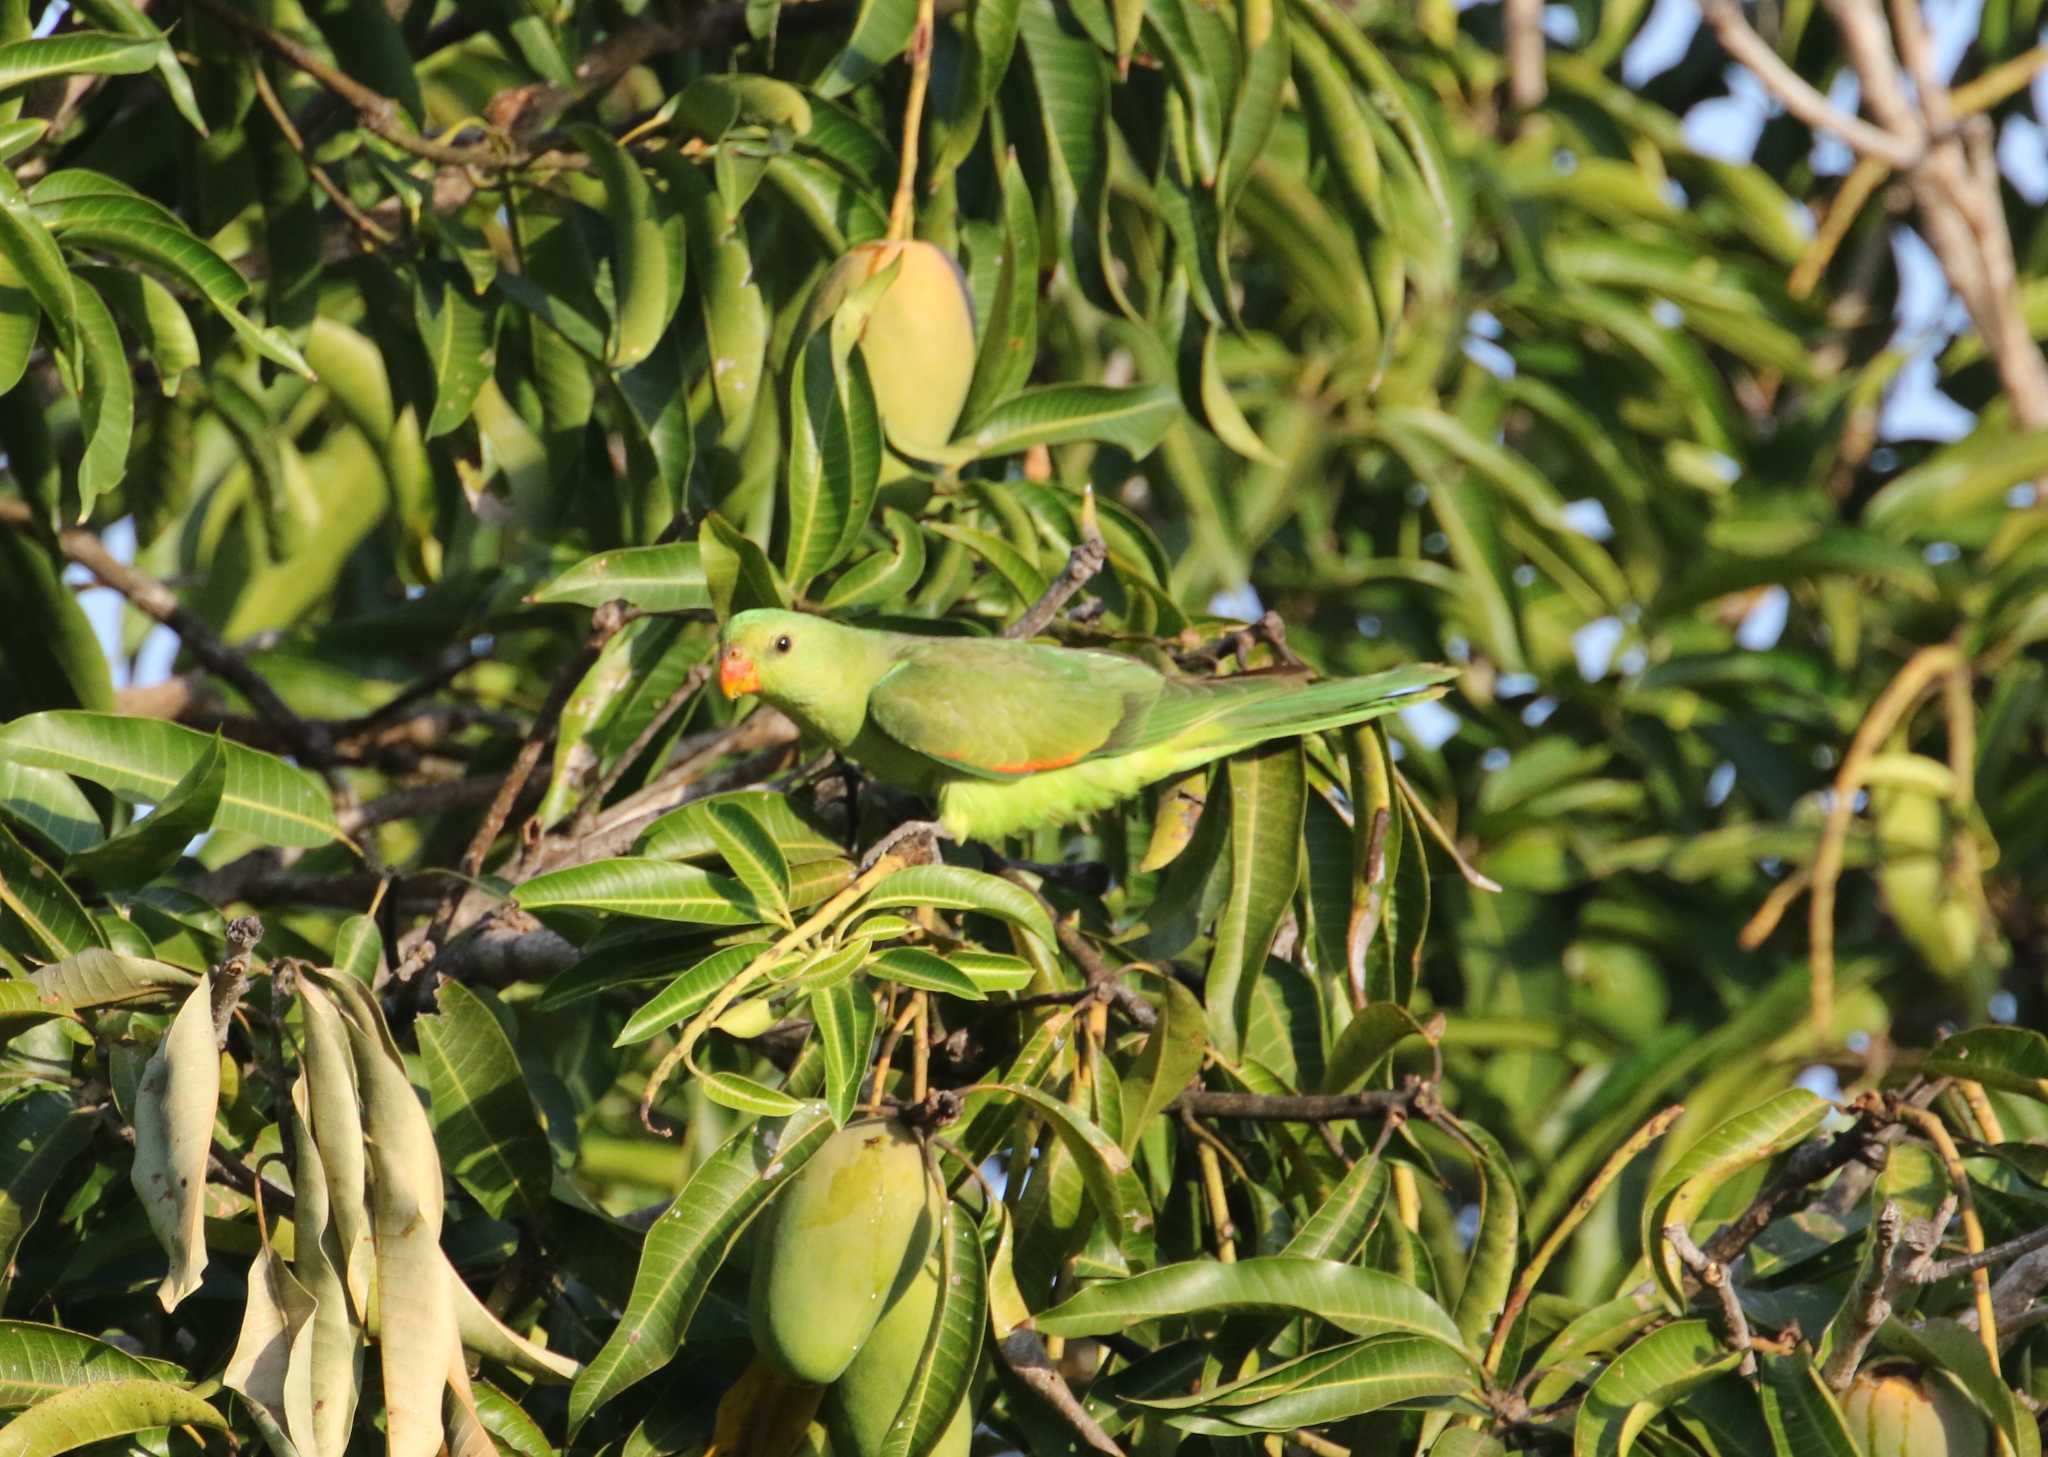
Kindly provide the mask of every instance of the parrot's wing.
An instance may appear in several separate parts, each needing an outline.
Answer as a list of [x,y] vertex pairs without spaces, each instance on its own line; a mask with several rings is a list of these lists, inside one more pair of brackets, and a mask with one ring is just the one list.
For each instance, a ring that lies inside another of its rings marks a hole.
[[1007,779],[1073,764],[1105,746],[1120,727],[1145,713],[1163,685],[1159,675],[1143,664],[1120,656],[1011,643],[949,640],[914,652],[879,681],[868,698],[872,721],[898,743],[960,771],[985,778]]

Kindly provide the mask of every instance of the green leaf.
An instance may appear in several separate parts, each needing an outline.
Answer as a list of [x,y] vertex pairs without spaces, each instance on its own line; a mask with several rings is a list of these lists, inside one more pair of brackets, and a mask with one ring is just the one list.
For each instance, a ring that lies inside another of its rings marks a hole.
[[153,811],[97,846],[68,858],[66,872],[83,875],[103,886],[119,888],[141,887],[177,863],[190,840],[212,827],[225,786],[226,758],[222,740],[216,735],[199,758]]
[[1119,1280],[1096,1283],[1034,1318],[1034,1327],[1049,1335],[1073,1337],[1112,1333],[1143,1322],[1211,1312],[1278,1311],[1309,1316],[1359,1337],[1396,1332],[1423,1336],[1462,1353],[1466,1347],[1458,1329],[1444,1310],[1420,1290],[1382,1271],[1296,1255],[1275,1255],[1243,1259],[1231,1264],[1202,1259],[1169,1265]]
[[995,405],[939,456],[946,463],[955,464],[1017,453],[1032,446],[1087,441],[1113,445],[1137,460],[1149,455],[1181,411],[1178,395],[1165,384],[1124,387],[1068,384],[1028,388]]
[[931,1323],[909,1387],[903,1398],[878,1457],[911,1457],[933,1452],[963,1402],[967,1400],[979,1361],[984,1329],[988,1323],[988,1276],[981,1244],[971,1219],[959,1204],[946,1204],[935,1254],[939,1267],[939,1289]]
[[846,94],[905,51],[915,27],[917,8],[914,0],[862,0],[851,25],[845,45],[813,85],[820,96],[834,98]]
[[29,768],[13,762],[0,762],[0,815],[34,831],[59,848],[75,855],[78,850],[89,850],[104,837],[90,800],[68,775],[60,775],[51,768]]
[[75,280],[91,285],[131,333],[139,337],[155,365],[163,395],[176,396],[182,375],[202,364],[199,342],[187,313],[169,289],[148,274],[133,270],[87,265],[74,268]]
[[714,513],[705,518],[699,531],[699,549],[711,605],[721,621],[737,612],[762,607],[787,608],[791,596],[758,545],[721,516]]
[[877,1015],[872,992],[853,980],[842,980],[812,992],[808,1004],[825,1065],[826,1099],[836,1123],[843,1125],[852,1116],[873,1048]]
[[0,944],[39,962],[55,961],[87,949],[106,945],[104,935],[57,873],[0,825],[0,913]]
[[596,178],[602,184],[616,304],[615,321],[606,358],[616,368],[629,368],[649,356],[665,330],[681,292],[682,249],[680,233],[670,242],[657,211],[656,197],[634,159],[603,128],[583,124],[570,128],[570,135],[589,155]]
[[5,256],[10,275],[23,283],[52,326],[60,352],[74,356],[77,346],[73,281],[60,249],[7,168],[0,168],[0,254]]
[[1158,1016],[1137,1059],[1121,1083],[1123,1133],[1120,1141],[1126,1152],[1135,1152],[1148,1126],[1199,1073],[1208,1052],[1208,1021],[1197,997],[1171,975],[1163,980]]
[[160,46],[156,66],[165,89],[181,116],[204,138],[209,132],[201,115],[191,79],[164,34],[129,0],[80,0],[76,9],[102,27],[125,36],[154,41]]
[[712,606],[698,544],[684,542],[652,546],[614,549],[588,557],[536,589],[529,599],[537,603],[572,603],[594,608],[612,600],[624,600],[649,612],[697,611]]
[[654,919],[713,925],[744,925],[764,919],[742,885],[735,880],[690,866],[650,858],[626,857],[572,867],[538,876],[520,885],[513,894],[519,905],[528,910],[581,908]]
[[1739,1355],[1725,1347],[1706,1320],[1685,1320],[1660,1328],[1630,1345],[1597,1377],[1579,1410],[1573,1433],[1573,1457],[1625,1457],[1643,1427],[1673,1401],[1738,1364]]
[[722,858],[756,903],[781,924],[790,925],[789,911],[790,867],[767,824],[755,817],[746,801],[729,799],[708,807],[708,830]]
[[1029,1105],[1031,1110],[1045,1117],[1077,1165],[1092,1203],[1111,1239],[1119,1243],[1132,1234],[1143,1236],[1149,1230],[1151,1218],[1145,1197],[1132,1172],[1129,1156],[1092,1120],[1045,1091],[1018,1083],[1003,1083],[1000,1090]]
[[469,419],[479,392],[495,365],[494,319],[444,273],[425,273],[413,296],[414,317],[434,381],[433,408],[424,430],[424,438],[431,440],[452,431]]
[[138,1084],[134,1117],[135,1155],[129,1178],[161,1245],[170,1258],[170,1268],[156,1292],[165,1310],[172,1311],[197,1288],[208,1260],[203,1230],[207,1168],[220,1091],[220,1058],[216,1043],[209,984],[202,982],[193,988],[149,1059]]
[[1304,760],[1298,743],[1281,741],[1233,757],[1228,766],[1231,870],[1228,895],[1219,917],[1204,991],[1211,1038],[1228,1054],[1235,1056],[1248,1031],[1252,995],[1265,968],[1269,951],[1297,887],[1301,872],[1301,836],[1307,796]]
[[180,967],[99,948],[89,948],[36,970],[31,979],[41,993],[71,1008],[88,1008],[144,1002],[181,1003],[200,978]]
[[[89,1145],[100,1118],[96,1110],[76,1107],[69,1095],[46,1087],[33,1088],[0,1104],[0,1300],[6,1297],[20,1244],[37,1219],[50,1192],[67,1173],[70,1165]],[[52,1371],[46,1354],[32,1339],[16,1343],[7,1336],[14,1323],[0,1324],[0,1407],[19,1403],[8,1398],[20,1382],[46,1379],[50,1387],[76,1384],[65,1367]],[[26,1400],[36,1399],[43,1391],[28,1392]]]
[[1476,1401],[1476,1387],[1467,1358],[1428,1338],[1389,1334],[1312,1355],[1253,1377],[1232,1390],[1233,1402],[1208,1418],[1178,1411],[1169,1419],[1175,1427],[1223,1436],[1286,1431],[1339,1421],[1398,1405],[1441,1406],[1457,1396]]
[[771,790],[747,789],[696,799],[660,817],[644,830],[636,847],[639,853],[663,859],[686,860],[706,858],[722,852],[712,832],[712,819],[722,805],[739,808],[768,831],[787,868],[840,857],[845,850],[798,808],[788,795]]
[[925,537],[916,522],[893,507],[884,507],[884,527],[890,546],[854,563],[837,577],[826,593],[823,606],[831,610],[884,605],[908,594],[922,577],[926,562]]
[[1478,1126],[1446,1114],[1447,1125],[1461,1134],[1478,1175],[1480,1220],[1472,1245],[1456,1309],[1457,1324],[1469,1341],[1478,1346],[1504,1308],[1519,1262],[1522,1225],[1522,1198],[1507,1157],[1493,1136]]
[[90,31],[75,31],[64,34],[0,44],[0,90],[16,88],[47,77],[70,75],[131,75],[157,68],[166,46],[161,38]]
[[1807,1090],[1787,1089],[1751,1109],[1721,1123],[1688,1148],[1654,1183],[1640,1213],[1641,1239],[1660,1284],[1679,1310],[1685,1307],[1683,1264],[1660,1233],[1668,1223],[1690,1224],[1716,1188],[1741,1170],[1783,1152],[1803,1139],[1829,1112],[1829,1104]]
[[722,988],[749,965],[770,944],[763,940],[750,940],[715,951],[675,977],[628,1018],[614,1040],[615,1047],[640,1043],[688,1019],[710,1002]]
[[943,957],[916,947],[899,946],[888,948],[876,954],[869,962],[866,969],[871,976],[903,985],[974,1001],[984,1000],[984,993],[974,981]]
[[979,871],[948,865],[912,866],[893,872],[876,886],[866,902],[869,907],[923,906],[981,912],[994,916],[1036,937],[1049,952],[1057,945],[1050,918],[1041,903],[1028,891],[1001,878]]
[[[28,767],[60,770],[98,784],[126,800],[161,804],[205,755],[213,741],[209,736],[166,721],[80,711],[49,711],[20,718],[0,729],[0,758]],[[216,826],[282,846],[314,847],[342,837],[325,787],[318,777],[269,754],[230,742],[222,744],[226,763]]]
[[689,1322],[712,1279],[749,1223],[835,1130],[834,1120],[824,1103],[812,1103],[783,1121],[744,1128],[699,1167],[681,1193],[649,1229],[626,1309],[604,1346],[577,1379],[569,1398],[570,1431],[580,1428],[591,1413],[624,1390],[665,1367],[680,1346]]
[[1983,1027],[1949,1036],[1937,1044],[1923,1061],[1931,1074],[1966,1078],[1987,1086],[2025,1094],[2048,1102],[2048,1037],[2030,1029],[2015,1027]]
[[502,1025],[477,994],[446,978],[437,989],[438,1015],[421,1017],[414,1022],[429,1092],[432,1125],[444,1166],[493,1218],[504,1218],[510,1210],[532,1215],[546,1207],[553,1170],[549,1143],[536,1114],[518,1056]]
[[1759,1357],[1763,1382],[1760,1393],[1764,1418],[1776,1442],[1787,1452],[1824,1457],[1860,1457],[1856,1443],[1847,1428],[1841,1409],[1816,1371],[1810,1356],[1802,1351],[1786,1357],[1765,1352]]
[[224,1429],[228,1424],[211,1404],[184,1388],[158,1379],[130,1379],[85,1384],[54,1394],[14,1418],[0,1432],[0,1457],[49,1457],[94,1443],[154,1428],[188,1426]]
[[872,508],[883,453],[882,430],[861,350],[837,347],[843,329],[818,328],[804,344],[791,370],[789,409],[790,424],[783,575],[800,592],[814,577],[834,566],[854,543]]
[[1348,1092],[1363,1086],[1398,1045],[1409,1037],[1423,1034],[1422,1026],[1404,1006],[1389,1002],[1374,1002],[1359,1010],[1346,1025],[1327,1058],[1323,1088],[1326,1093]]

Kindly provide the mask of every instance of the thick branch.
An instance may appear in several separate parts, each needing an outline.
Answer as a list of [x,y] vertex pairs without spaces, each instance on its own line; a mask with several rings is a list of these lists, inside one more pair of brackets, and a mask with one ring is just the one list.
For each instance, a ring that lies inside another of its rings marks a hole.
[[1891,1316],[1892,1260],[1901,1238],[1902,1218],[1896,1203],[1887,1201],[1876,1218],[1874,1247],[1836,1317],[1837,1330],[1832,1351],[1822,1373],[1826,1385],[1839,1395],[1848,1390],[1870,1342]]

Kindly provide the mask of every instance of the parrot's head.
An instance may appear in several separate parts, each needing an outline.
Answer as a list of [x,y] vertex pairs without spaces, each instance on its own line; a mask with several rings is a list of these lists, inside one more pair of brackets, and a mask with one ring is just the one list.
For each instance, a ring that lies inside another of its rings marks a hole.
[[835,745],[841,747],[858,733],[866,712],[867,689],[888,665],[876,652],[883,636],[850,628],[821,617],[789,611],[758,609],[733,614],[721,631],[718,670],[720,688],[729,700],[752,694],[765,699]]
[[811,629],[819,620],[791,612],[762,609],[737,613],[727,621],[721,633],[718,673],[721,690],[729,700],[753,694],[774,698],[784,696],[778,689],[788,689],[814,659]]

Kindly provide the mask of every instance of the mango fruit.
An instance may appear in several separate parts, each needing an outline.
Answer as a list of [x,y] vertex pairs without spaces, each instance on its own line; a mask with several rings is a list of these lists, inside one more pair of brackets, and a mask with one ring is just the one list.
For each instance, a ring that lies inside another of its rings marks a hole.
[[871,304],[858,344],[885,433],[894,450],[912,457],[930,456],[951,441],[967,398],[976,362],[975,318],[971,292],[959,262],[933,244],[919,241],[879,242],[859,244],[834,264],[821,281],[810,305],[808,330],[830,318],[857,288],[896,263],[895,276]]
[[823,1386],[792,1380],[757,1358],[749,1364],[718,1404],[712,1441],[704,1457],[819,1457],[828,1450],[823,1444],[823,1429],[816,1416],[825,1393]]
[[1990,1435],[1984,1418],[1961,1393],[1943,1379],[1907,1365],[1872,1368],[1860,1372],[1841,1405],[1848,1429],[1865,1457],[1989,1457]]
[[937,1217],[920,1144],[894,1121],[871,1120],[849,1124],[830,1138],[791,1180],[769,1210],[753,1273],[749,1315],[757,1349],[763,1358],[789,1377],[821,1385],[839,1379],[893,1300],[911,1283],[931,1247]]
[[[1965,976],[1975,960],[1981,924],[1977,908],[1952,885],[1948,867],[1950,811],[1941,798],[1910,785],[1879,785],[1870,791],[1879,858],[1877,877],[1886,910],[1907,940],[1937,974],[1951,981]],[[1969,826],[1954,826],[1953,833],[1970,834]]]
[[[939,1259],[935,1250],[887,1310],[842,1376],[827,1395],[823,1416],[839,1457],[878,1457],[921,1363],[924,1345],[936,1312],[940,1287]],[[968,1457],[973,1425],[968,1401],[962,1398],[932,1451],[932,1457]]]

